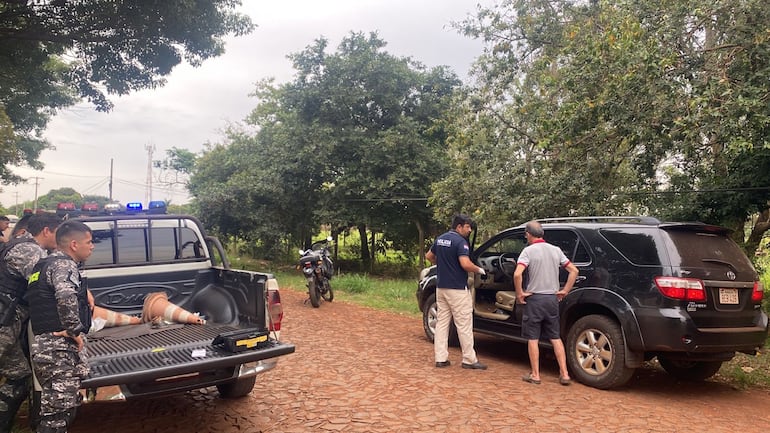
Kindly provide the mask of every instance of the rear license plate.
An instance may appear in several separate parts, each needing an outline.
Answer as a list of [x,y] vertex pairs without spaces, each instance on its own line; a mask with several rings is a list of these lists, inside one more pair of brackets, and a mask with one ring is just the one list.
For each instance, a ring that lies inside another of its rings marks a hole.
[[739,304],[738,289],[730,288],[719,288],[719,300],[721,304],[735,305]]

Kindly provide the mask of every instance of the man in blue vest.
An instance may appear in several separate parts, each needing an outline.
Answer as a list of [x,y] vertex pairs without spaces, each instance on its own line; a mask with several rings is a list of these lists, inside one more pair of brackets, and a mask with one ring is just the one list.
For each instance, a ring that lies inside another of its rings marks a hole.
[[486,370],[487,366],[479,362],[474,349],[473,326],[473,300],[467,286],[468,272],[473,272],[484,275],[485,271],[469,259],[469,247],[467,239],[472,230],[472,220],[466,215],[460,214],[453,217],[452,229],[437,238],[426,257],[430,262],[437,265],[437,279],[436,300],[438,313],[434,342],[435,365],[440,368],[449,366],[448,353],[448,339],[450,323],[453,319],[457,331],[463,355],[462,368]]

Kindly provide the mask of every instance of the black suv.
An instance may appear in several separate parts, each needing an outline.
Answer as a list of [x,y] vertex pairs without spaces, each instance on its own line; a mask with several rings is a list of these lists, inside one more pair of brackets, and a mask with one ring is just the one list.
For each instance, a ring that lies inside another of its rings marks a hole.
[[[768,334],[768,317],[762,310],[763,288],[750,261],[728,234],[728,229],[700,223],[665,223],[649,217],[589,217],[541,220],[547,242],[560,247],[580,271],[575,287],[561,303],[561,326],[571,375],[580,382],[603,390],[624,385],[642,363],[655,357],[669,374],[686,380],[703,380],[715,374],[723,362],[732,359],[736,352],[754,354],[764,344]],[[521,342],[522,307],[516,304],[512,278],[519,254],[527,244],[522,225],[500,232],[471,252],[471,260],[485,269],[487,276],[469,274],[469,288],[473,289],[475,331]],[[433,341],[436,321],[435,266],[422,270],[416,295],[423,317],[424,330],[429,340]],[[566,281],[567,273],[562,269],[560,276],[562,284]],[[453,326],[449,337],[456,343],[456,332]]]

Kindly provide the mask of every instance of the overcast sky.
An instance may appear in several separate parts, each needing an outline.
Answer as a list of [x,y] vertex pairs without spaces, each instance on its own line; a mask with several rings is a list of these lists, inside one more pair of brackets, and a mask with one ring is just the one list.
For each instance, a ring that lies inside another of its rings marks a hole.
[[[45,136],[56,148],[44,152],[40,158],[46,167],[41,172],[19,167],[15,172],[31,180],[19,186],[1,186],[0,203],[7,207],[35,198],[35,176],[39,197],[56,188],[71,187],[83,194],[109,195],[110,164],[113,160],[113,198],[124,204],[131,201],[142,201],[146,207],[148,156],[147,147],[154,145],[153,159],[163,159],[166,150],[176,147],[199,153],[206,142],[222,142],[222,129],[229,124],[241,122],[255,106],[256,100],[248,96],[260,80],[272,77],[279,83],[290,81],[294,72],[286,55],[302,50],[321,35],[329,39],[330,50],[335,50],[342,38],[351,31],[376,32],[387,42],[386,51],[398,56],[408,56],[429,66],[447,65],[464,80],[473,61],[481,52],[481,43],[458,34],[450,25],[476,10],[477,4],[492,5],[494,0],[286,0],[280,1],[244,0],[243,11],[259,26],[248,36],[227,39],[226,54],[207,61],[197,69],[183,63],[174,69],[163,88],[138,92],[121,98],[113,97],[114,109],[108,113],[98,113],[88,104],[81,104],[60,112],[49,124]],[[153,184],[152,199],[181,204],[190,200],[182,187],[172,190]]]

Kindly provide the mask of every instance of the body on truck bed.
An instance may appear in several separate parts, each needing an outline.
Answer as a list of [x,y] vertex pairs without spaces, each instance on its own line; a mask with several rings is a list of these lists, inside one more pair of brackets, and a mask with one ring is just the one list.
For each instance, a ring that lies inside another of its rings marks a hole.
[[[96,305],[130,316],[141,316],[145,297],[152,293],[164,292],[171,303],[199,315],[206,320],[205,324],[164,324],[154,327],[149,323],[109,328],[88,334],[87,351],[91,374],[81,382],[90,399],[123,399],[141,396],[156,396],[213,386],[217,387],[221,396],[228,398],[247,395],[253,388],[257,375],[276,366],[278,357],[294,352],[295,346],[279,341],[282,312],[277,282],[272,274],[230,269],[224,250],[217,239],[206,235],[201,223],[192,216],[144,214],[85,217],[79,218],[93,230],[94,251],[82,270],[84,280],[94,297]],[[40,387],[37,382],[32,404],[39,404]]]

